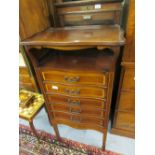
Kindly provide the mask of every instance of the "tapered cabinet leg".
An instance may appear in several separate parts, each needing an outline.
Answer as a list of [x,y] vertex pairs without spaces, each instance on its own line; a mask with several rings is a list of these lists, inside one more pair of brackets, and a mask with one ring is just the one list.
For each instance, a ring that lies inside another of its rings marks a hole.
[[58,131],[58,126],[54,124],[53,126],[56,136],[56,137],[59,141],[60,137],[59,130]]
[[103,140],[102,149],[105,150],[106,143],[107,135],[107,130],[103,131]]

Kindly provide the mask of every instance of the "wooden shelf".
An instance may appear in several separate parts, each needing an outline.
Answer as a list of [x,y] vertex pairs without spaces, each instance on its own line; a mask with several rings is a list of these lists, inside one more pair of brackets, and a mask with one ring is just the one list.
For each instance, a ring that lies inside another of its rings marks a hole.
[[[44,58],[38,61],[38,67],[41,68],[51,69],[65,70],[67,67],[67,70],[73,70],[73,69],[77,71],[83,70],[87,72],[88,71],[96,72],[99,71],[104,71],[104,69],[109,71],[113,69],[115,65],[116,60],[118,56],[118,54],[113,52],[113,51],[106,49],[103,51],[102,52],[95,49],[96,48],[90,48],[92,49],[87,49],[71,52],[73,51],[68,52],[64,52],[56,50],[50,49],[48,49],[48,52]],[[34,57],[36,57],[35,55],[40,52],[41,53],[43,53],[45,49],[31,49],[31,53],[33,53]],[[87,62],[86,60],[87,58]]]
[[20,45],[30,45],[48,47],[46,46],[51,46],[51,48],[57,48],[70,46],[74,47],[75,46],[117,46],[124,45],[125,41],[124,34],[123,30],[118,25],[114,25],[102,26],[97,25],[93,26],[75,26],[71,27],[55,28],[50,28],[45,31],[38,33],[30,38],[25,40],[21,41]]
[[75,1],[65,2],[54,3],[54,6],[63,7],[63,6],[67,6],[82,5],[86,5],[91,4],[102,3],[117,2],[121,2],[124,0],[83,0],[85,1],[80,0],[79,1]]

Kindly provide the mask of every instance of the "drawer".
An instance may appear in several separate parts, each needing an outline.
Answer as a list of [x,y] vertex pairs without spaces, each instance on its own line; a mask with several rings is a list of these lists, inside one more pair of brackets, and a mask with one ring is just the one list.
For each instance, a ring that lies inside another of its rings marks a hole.
[[135,73],[134,68],[125,68],[124,70],[124,74],[122,86],[122,89],[135,89],[135,79],[134,81]]
[[121,3],[111,3],[107,4],[103,3],[105,4],[90,4],[82,6],[77,6],[75,5],[71,6],[59,7],[57,8],[57,12],[63,23],[62,25],[76,25],[97,24],[118,24],[120,20],[120,14],[122,10],[122,7]]
[[32,83],[24,83],[20,82],[19,85],[20,89],[24,89],[33,91],[37,91],[35,89],[35,85]]
[[92,25],[97,24],[95,25],[102,24],[112,24],[119,23],[119,19],[117,14],[119,13],[115,12],[111,11],[113,12],[96,13],[92,13],[76,14],[67,14],[63,15],[63,19],[61,17],[61,21],[62,19],[63,21],[63,25],[67,26],[82,25]]
[[121,92],[119,102],[118,110],[122,110],[133,111],[135,110],[135,96],[134,92]]
[[99,73],[94,73],[78,72],[72,72],[56,71],[42,71],[42,77],[44,81],[58,82],[62,83],[71,84],[88,84],[103,85],[107,85],[108,74],[107,76],[107,74]]
[[67,112],[71,114],[78,114],[82,115],[80,114],[87,116],[92,116],[100,118],[104,118],[104,114],[105,112],[103,110],[94,108],[86,107],[77,106],[76,104],[76,106],[74,105],[60,104],[56,103],[52,103],[51,106],[52,110],[55,111],[63,112]]
[[19,70],[19,74],[22,75],[29,75],[29,72],[27,67],[21,67],[20,65]]
[[101,99],[100,100],[94,99],[79,98],[75,97],[68,97],[63,95],[59,95],[51,94],[49,95],[47,95],[47,96],[49,103],[58,103],[70,105],[76,105],[74,106],[78,105],[82,107],[82,108],[85,107],[91,107],[95,108],[106,109],[106,107],[105,100]]
[[46,82],[45,86],[45,89],[47,93],[59,94],[71,96],[87,97],[100,98],[105,98],[106,96],[106,89],[105,89],[98,87],[88,87],[72,85],[73,86],[68,85],[58,84],[48,84]]
[[58,14],[64,14],[69,12],[70,14],[70,12],[75,13],[76,11],[76,13],[80,11],[84,11],[82,12],[87,11],[87,12],[90,11],[120,11],[122,10],[122,6],[121,3],[113,3],[109,4],[93,4],[82,6],[71,6],[61,7],[57,9]]
[[19,77],[19,81],[25,83],[32,83],[32,81],[29,75],[20,75]]
[[57,120],[69,120],[70,122],[79,123],[88,124],[92,124],[102,126],[104,126],[104,120],[102,119],[97,118],[93,117],[83,117],[85,116],[74,114],[76,115],[70,114],[69,114],[61,112],[54,112],[54,119]]
[[116,119],[116,128],[127,130],[132,131],[136,130],[135,129],[135,117],[134,113],[121,112],[117,112]]

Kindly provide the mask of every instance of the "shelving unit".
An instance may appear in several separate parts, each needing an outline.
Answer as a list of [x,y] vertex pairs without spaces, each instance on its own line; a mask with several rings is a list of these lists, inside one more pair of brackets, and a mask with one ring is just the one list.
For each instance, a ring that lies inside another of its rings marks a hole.
[[[91,25],[98,24],[96,25],[105,24],[120,24],[122,8],[122,3],[121,5],[122,0],[111,0],[113,1],[107,0],[86,0],[84,1],[52,1],[53,5],[52,10],[53,17],[55,25],[56,26],[62,26],[60,27],[66,26],[85,25]],[[58,18],[59,20],[56,19]]]

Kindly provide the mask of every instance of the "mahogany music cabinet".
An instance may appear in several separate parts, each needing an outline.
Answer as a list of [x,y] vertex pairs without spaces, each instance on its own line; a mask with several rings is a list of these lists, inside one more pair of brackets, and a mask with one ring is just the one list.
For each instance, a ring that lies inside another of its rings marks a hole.
[[57,126],[59,124],[63,124],[80,129],[93,129],[104,133],[103,148],[105,150],[105,146],[110,109],[117,59],[119,55],[120,47],[124,45],[125,41],[123,31],[120,26],[120,23],[122,8],[121,0],[93,0],[69,1],[57,0],[53,1],[47,0],[20,0],[20,34],[21,40],[20,44],[24,46],[26,50],[26,53],[32,64],[42,93],[45,99],[45,103],[50,121],[55,131],[57,138],[60,138]]

